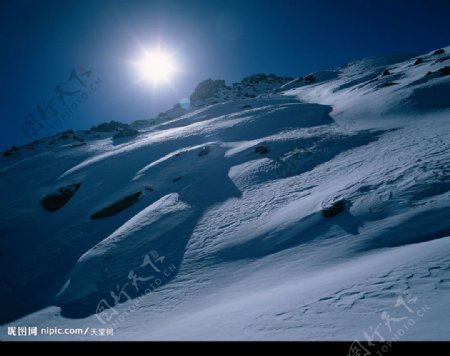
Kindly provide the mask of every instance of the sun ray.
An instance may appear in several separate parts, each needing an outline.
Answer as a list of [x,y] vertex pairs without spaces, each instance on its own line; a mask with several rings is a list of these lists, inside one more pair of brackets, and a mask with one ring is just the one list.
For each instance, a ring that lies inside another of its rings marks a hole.
[[170,80],[173,74],[173,73],[177,71],[177,67],[172,54],[165,52],[158,47],[158,48],[151,52],[146,50],[144,52],[143,58],[139,61],[135,63],[140,75],[140,81],[144,80],[148,80],[153,82],[154,86],[162,83],[171,84]]

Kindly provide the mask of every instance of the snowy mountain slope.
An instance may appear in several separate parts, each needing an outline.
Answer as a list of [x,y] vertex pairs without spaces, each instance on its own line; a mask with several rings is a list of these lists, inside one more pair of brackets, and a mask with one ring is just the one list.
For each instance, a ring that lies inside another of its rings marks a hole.
[[[440,54],[429,53],[418,57],[390,56],[359,61],[331,71],[318,72],[292,81],[268,76],[271,87],[258,83],[254,98],[233,96],[237,86],[225,89],[230,96],[212,95],[219,103],[198,102],[190,109],[179,108],[139,126],[139,134],[113,140],[114,132],[82,131],[35,143],[29,151],[20,150],[0,160],[1,193],[5,203],[0,209],[1,289],[2,309],[1,336],[8,339],[7,326],[92,328],[84,335],[54,335],[50,338],[96,340],[91,329],[114,328],[114,339],[365,339],[364,333],[379,326],[385,339],[394,339],[405,320],[416,319],[400,339],[448,340],[449,321],[450,261],[448,254],[450,234],[450,100],[448,47]],[[44,196],[59,208],[49,212],[39,203]],[[332,202],[343,201],[341,210]],[[80,186],[69,194],[67,187]],[[83,145],[71,143],[80,139]]]

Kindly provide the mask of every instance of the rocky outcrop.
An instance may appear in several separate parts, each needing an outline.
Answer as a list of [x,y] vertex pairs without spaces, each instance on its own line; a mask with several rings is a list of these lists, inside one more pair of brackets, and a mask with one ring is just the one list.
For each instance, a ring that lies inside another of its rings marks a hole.
[[273,74],[269,74],[269,75],[261,73],[259,73],[245,78],[240,82],[244,85],[249,84],[255,85],[253,84],[270,83],[282,84],[284,83],[293,80],[293,78],[287,77],[280,77]]
[[90,131],[95,132],[111,132],[123,130],[128,128],[130,127],[126,124],[114,121],[110,121],[109,123],[102,123],[96,126],[93,126],[90,130]]
[[221,90],[226,88],[225,81],[223,80],[217,80],[207,79],[198,84],[194,92],[190,97],[190,102],[195,104],[209,99],[219,92]]
[[393,82],[386,82],[379,84],[377,87],[377,89],[384,88],[396,85],[400,84],[399,83]]
[[112,139],[119,139],[127,137],[131,137],[135,136],[139,133],[137,130],[129,128],[127,128],[120,131],[112,137],[114,138]]
[[308,83],[314,83],[316,81],[316,77],[314,75],[310,74],[311,75],[306,75],[308,76],[304,77],[304,81],[306,81]]
[[439,75],[444,76],[450,75],[450,66],[446,66],[444,67],[439,69],[438,71]]
[[442,57],[436,60],[434,63],[442,63],[446,61],[450,60],[450,56],[446,56]]
[[58,192],[56,193],[45,196],[41,201],[41,205],[48,211],[56,211],[62,207],[72,198],[75,193],[80,187],[82,183],[76,183],[63,187],[59,188]]
[[288,77],[277,76],[273,74],[266,74],[260,73],[244,78],[241,82],[233,83],[231,87],[225,85],[225,81],[221,80],[215,80],[209,79],[204,81],[199,84],[190,98],[190,105],[193,107],[198,107],[220,103],[231,100],[238,100],[248,98],[253,98],[259,95],[267,93],[277,89],[283,85],[293,80],[292,78]]
[[198,156],[201,157],[206,155],[209,154],[211,149],[210,146],[206,145],[207,146],[203,146],[198,153]]
[[322,207],[321,213],[323,217],[330,218],[335,216],[344,211],[346,206],[346,202],[344,198],[340,197],[339,197],[324,205]]
[[433,77],[444,76],[450,75],[450,66],[446,66],[441,68],[436,71],[428,71],[425,76],[425,77],[429,77],[429,76]]
[[8,149],[3,153],[3,157],[10,157],[12,156],[19,151],[19,147],[15,146],[12,147]]
[[264,154],[266,154],[270,152],[270,150],[265,146],[259,146],[255,148],[255,153]]
[[433,56],[434,55],[444,54],[445,52],[446,51],[442,48],[441,48],[439,49],[438,49],[433,52]]
[[95,213],[90,216],[91,219],[95,219],[109,217],[117,214],[127,208],[131,206],[138,201],[142,193],[143,192],[139,191],[124,198],[106,207]]

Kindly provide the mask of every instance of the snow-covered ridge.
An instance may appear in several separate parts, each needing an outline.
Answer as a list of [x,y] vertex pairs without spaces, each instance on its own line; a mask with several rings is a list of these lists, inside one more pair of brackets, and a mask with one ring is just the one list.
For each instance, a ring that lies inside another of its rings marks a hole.
[[[114,328],[114,339],[330,339],[343,340],[364,339],[364,335],[381,323],[380,331],[386,339],[394,339],[400,324],[384,324],[387,314],[399,320],[406,316],[416,318],[402,339],[446,339],[450,320],[446,315],[450,286],[450,149],[450,75],[450,47],[417,56],[387,56],[363,60],[335,69],[308,74],[296,79],[256,75],[228,88],[223,82],[207,81],[192,98],[190,108],[175,107],[156,119],[133,125],[110,122],[87,131],[69,132],[31,144],[30,149],[16,149],[0,159],[0,190],[4,203],[0,207],[0,296],[6,306],[1,312],[1,338],[7,338],[8,325],[57,326],[79,328]],[[89,335],[57,335],[57,339],[94,339]],[[424,308],[422,316],[413,313]]]

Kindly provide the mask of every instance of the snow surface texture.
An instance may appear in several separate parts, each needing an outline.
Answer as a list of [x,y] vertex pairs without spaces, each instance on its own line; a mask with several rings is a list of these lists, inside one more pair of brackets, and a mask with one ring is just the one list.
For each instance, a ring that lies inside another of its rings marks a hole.
[[[175,107],[156,119],[131,125],[140,133],[116,140],[113,133],[75,132],[82,144],[73,144],[68,135],[47,139],[9,152],[0,161],[1,193],[0,258],[1,338],[17,340],[11,328],[26,326],[37,327],[37,336],[20,336],[20,339],[95,340],[279,340],[352,340],[357,339],[450,340],[450,81],[443,68],[450,64],[448,46],[443,54],[427,53],[419,57],[391,56],[366,59],[333,70],[319,72],[293,80],[271,76],[255,76],[229,88],[219,81],[205,84],[191,109]],[[78,190],[55,211],[48,211],[39,203],[43,197],[80,183]],[[43,328],[79,328],[81,333],[45,335]]]

